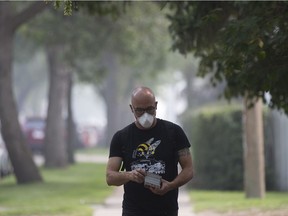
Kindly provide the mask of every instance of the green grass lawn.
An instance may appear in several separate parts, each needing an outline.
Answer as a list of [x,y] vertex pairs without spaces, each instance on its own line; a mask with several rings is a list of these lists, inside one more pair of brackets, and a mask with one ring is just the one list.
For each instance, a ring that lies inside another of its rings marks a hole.
[[[41,172],[44,179],[44,183],[17,185],[13,175],[0,180],[0,215],[5,216],[88,216],[92,215],[92,205],[101,204],[112,192],[115,187],[107,187],[105,180],[105,164],[78,163],[65,169],[47,169],[41,168]],[[193,207],[196,212],[207,211],[224,212],[245,211],[256,208],[262,211],[267,211],[277,209],[283,209],[288,211],[288,193],[272,192],[267,192],[265,199],[246,199],[244,192],[234,192],[191,190],[190,193]],[[96,150],[98,153],[107,154],[107,149],[102,151]]]
[[288,193],[274,192],[266,192],[266,195],[264,199],[246,199],[244,192],[211,191],[195,190],[190,191],[190,196],[192,200],[195,212],[208,211],[222,212],[226,212],[237,211],[235,212],[244,211],[248,211],[252,209],[258,209],[263,211],[267,211],[279,209],[284,209],[288,210]]
[[5,178],[0,181],[0,216],[49,216],[83,216],[92,215],[92,205],[102,203],[109,194],[113,191],[113,187],[107,187],[105,179],[105,164],[96,164],[80,163],[65,169],[40,169],[44,179],[44,183],[17,185],[13,176]]

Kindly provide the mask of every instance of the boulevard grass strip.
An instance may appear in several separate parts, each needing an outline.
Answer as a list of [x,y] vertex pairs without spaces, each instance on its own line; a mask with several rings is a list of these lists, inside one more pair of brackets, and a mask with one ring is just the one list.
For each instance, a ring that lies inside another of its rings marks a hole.
[[98,164],[80,163],[64,169],[41,169],[41,172],[44,179],[44,183],[17,185],[13,176],[5,178],[0,181],[0,215],[3,216],[65,216],[83,216],[92,215],[92,205],[100,204],[112,193],[113,189],[112,187],[108,187],[105,180],[105,164]]
[[245,198],[245,193],[243,192],[215,191],[191,190],[190,195],[195,212],[212,211],[221,213],[234,212],[238,212],[254,210],[264,211],[262,212],[277,210],[288,210],[288,192],[266,192],[265,198],[261,199],[249,198],[250,199]]

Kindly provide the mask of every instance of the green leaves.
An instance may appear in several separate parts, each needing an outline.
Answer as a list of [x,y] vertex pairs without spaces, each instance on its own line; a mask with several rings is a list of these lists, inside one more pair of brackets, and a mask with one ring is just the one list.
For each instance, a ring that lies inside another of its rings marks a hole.
[[[70,15],[68,16],[72,15],[73,7],[73,1],[71,0],[63,0],[65,1],[58,0],[54,0],[53,4],[54,8],[59,9],[62,5],[63,7],[64,15]],[[46,2],[47,3],[53,1],[51,0],[45,0]],[[74,3],[75,5],[75,2]]]
[[212,72],[212,84],[216,84],[224,79],[226,80],[227,86],[224,93],[227,98],[242,96],[247,92],[249,97],[261,97],[265,102],[265,93],[269,92],[272,96],[271,100],[266,102],[272,107],[283,109],[288,115],[288,89],[287,85],[288,77],[287,73],[288,63],[288,2],[196,2],[185,2],[175,5],[171,3],[171,7],[174,13],[168,17],[171,22],[169,29],[173,39],[173,49],[178,50],[184,54],[191,52],[200,57],[201,59],[199,74],[203,76]]

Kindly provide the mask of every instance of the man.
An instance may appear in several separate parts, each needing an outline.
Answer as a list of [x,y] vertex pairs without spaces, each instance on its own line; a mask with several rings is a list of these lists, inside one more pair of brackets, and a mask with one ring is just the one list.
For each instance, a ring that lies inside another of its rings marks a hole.
[[[178,188],[192,179],[193,173],[192,158],[189,150],[190,144],[181,127],[171,122],[156,118],[157,102],[151,89],[147,87],[137,87],[132,94],[130,108],[135,117],[135,122],[115,133],[112,139],[106,173],[107,184],[117,186],[124,185],[124,197],[122,207],[122,216],[178,216]],[[179,162],[182,170],[178,173],[177,166]],[[127,171],[122,171],[121,164],[125,170]]]

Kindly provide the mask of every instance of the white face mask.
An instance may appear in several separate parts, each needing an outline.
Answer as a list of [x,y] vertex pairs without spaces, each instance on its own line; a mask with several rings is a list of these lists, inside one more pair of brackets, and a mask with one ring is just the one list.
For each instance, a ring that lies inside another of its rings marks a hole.
[[145,112],[142,116],[138,118],[138,121],[140,125],[144,128],[150,128],[152,125],[154,121],[154,116],[149,114]]

